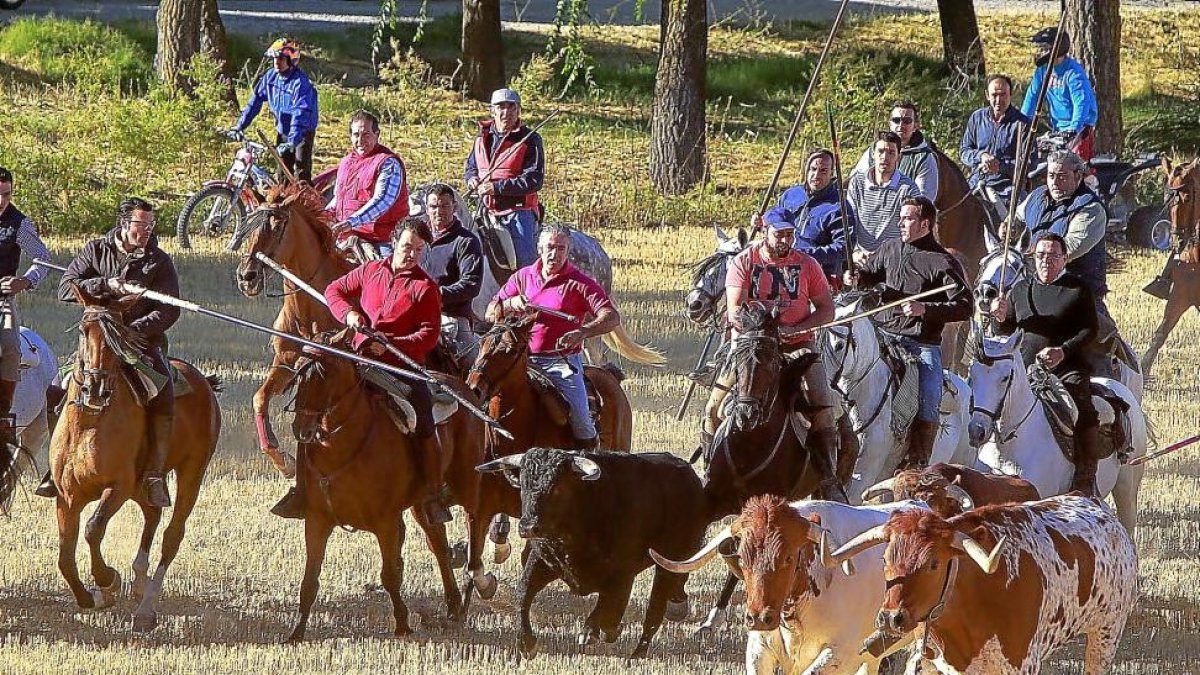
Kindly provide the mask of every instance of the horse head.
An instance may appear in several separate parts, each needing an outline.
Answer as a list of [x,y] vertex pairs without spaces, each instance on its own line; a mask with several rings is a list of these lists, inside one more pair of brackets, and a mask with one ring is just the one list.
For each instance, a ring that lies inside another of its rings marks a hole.
[[1168,158],[1163,158],[1162,165],[1167,177],[1167,189],[1171,196],[1170,203],[1170,217],[1173,231],[1178,242],[1185,250],[1200,244],[1200,188],[1200,157],[1189,163],[1174,166]]
[[1006,249],[997,249],[987,254],[981,261],[974,293],[977,311],[985,314],[990,311],[992,301],[1009,291],[1016,281],[1027,276],[1027,265],[1025,259],[1017,249],[1008,248]]
[[732,393],[735,398],[731,415],[734,427],[743,431],[753,429],[768,419],[778,397],[783,361],[778,328],[778,307],[769,309],[760,302],[749,302],[739,309],[738,320],[741,330],[733,342],[730,361],[734,374],[735,387]]
[[1020,350],[1024,331],[1018,330],[1007,336],[993,337],[984,335],[979,325],[975,324],[972,331],[970,349],[974,358],[968,371],[971,391],[971,415],[968,427],[969,440],[972,447],[979,448],[992,435],[1002,415],[1005,402],[1017,378],[1024,376],[1024,367]]
[[320,256],[330,255],[333,250],[333,237],[330,227],[331,217],[324,212],[320,195],[306,186],[287,184],[271,188],[266,197],[246,219],[231,240],[228,250],[237,250],[245,240],[249,242],[247,253],[241,260],[236,273],[238,288],[247,297],[257,296],[262,290],[266,276],[263,263],[257,259],[256,254],[261,253],[294,270],[314,269]]
[[78,388],[74,402],[85,412],[96,414],[111,404],[121,375],[122,359],[119,352],[131,347],[143,351],[147,345],[141,337],[126,327],[122,314],[138,301],[138,296],[126,296],[119,300],[106,302],[88,295],[72,283],[71,288],[77,301],[84,307],[83,315],[78,325],[79,339],[72,379]]
[[478,354],[467,375],[466,384],[483,400],[487,400],[512,377],[525,378],[529,351],[529,340],[533,325],[533,316],[509,317],[495,323],[481,339]]
[[[870,318],[861,317],[849,323],[826,328],[821,336],[821,356],[826,369],[835,382],[840,379],[857,380],[879,359],[879,346]],[[840,294],[836,299],[835,318],[841,319],[856,315],[878,305],[879,293],[855,291]]]
[[[293,433],[299,443],[314,443],[325,445],[338,425],[329,426],[329,418],[347,397],[362,386],[356,367],[349,360],[306,346],[294,366],[296,375],[291,384],[295,391],[292,407],[294,412]],[[339,331],[322,334],[314,338],[317,342],[344,349],[351,349],[351,332],[348,328]]]
[[715,230],[717,243],[714,253],[692,265],[692,287],[685,299],[687,317],[693,322],[703,325],[711,319],[718,317],[725,297],[725,286],[728,267],[730,260],[746,247],[749,235],[741,228],[735,237],[728,236],[717,226]]

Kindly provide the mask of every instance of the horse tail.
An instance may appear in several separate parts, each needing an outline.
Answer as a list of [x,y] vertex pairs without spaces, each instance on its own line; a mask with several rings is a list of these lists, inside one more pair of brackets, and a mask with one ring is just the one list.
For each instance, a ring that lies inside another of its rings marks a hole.
[[630,337],[622,325],[618,325],[614,330],[602,336],[603,342],[623,358],[642,365],[661,366],[665,365],[667,361],[663,353],[651,347],[639,344]]
[[224,383],[222,379],[219,375],[212,374],[205,376],[205,379],[209,384],[214,393],[218,393],[224,391]]
[[0,449],[0,514],[8,515],[20,478],[20,468],[18,459],[23,449],[17,445],[10,445]]

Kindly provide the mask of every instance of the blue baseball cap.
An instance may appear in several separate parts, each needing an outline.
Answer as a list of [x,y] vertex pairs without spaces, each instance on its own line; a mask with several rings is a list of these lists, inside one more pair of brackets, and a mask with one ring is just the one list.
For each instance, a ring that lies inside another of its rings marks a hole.
[[786,211],[779,208],[773,208],[763,215],[763,222],[765,226],[773,230],[795,229],[795,225],[792,221],[788,219]]

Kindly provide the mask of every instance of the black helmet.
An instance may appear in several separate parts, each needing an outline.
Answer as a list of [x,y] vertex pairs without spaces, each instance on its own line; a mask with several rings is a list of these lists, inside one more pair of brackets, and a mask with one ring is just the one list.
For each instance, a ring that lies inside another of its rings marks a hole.
[[[1053,48],[1058,31],[1056,27],[1048,27],[1033,35],[1029,40],[1039,48],[1035,58],[1036,65],[1045,65],[1050,59],[1050,52]],[[1068,32],[1064,31],[1054,58],[1065,56],[1070,50],[1070,36]]]

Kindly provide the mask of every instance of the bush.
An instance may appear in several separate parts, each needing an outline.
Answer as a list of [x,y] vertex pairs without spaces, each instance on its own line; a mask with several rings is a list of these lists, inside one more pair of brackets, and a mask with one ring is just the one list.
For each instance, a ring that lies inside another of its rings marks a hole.
[[50,17],[19,19],[0,31],[0,55],[12,58],[50,81],[66,83],[93,93],[100,91],[128,93],[141,93],[148,89],[155,76],[152,65],[152,56],[131,37],[120,31],[93,21],[72,21]]

